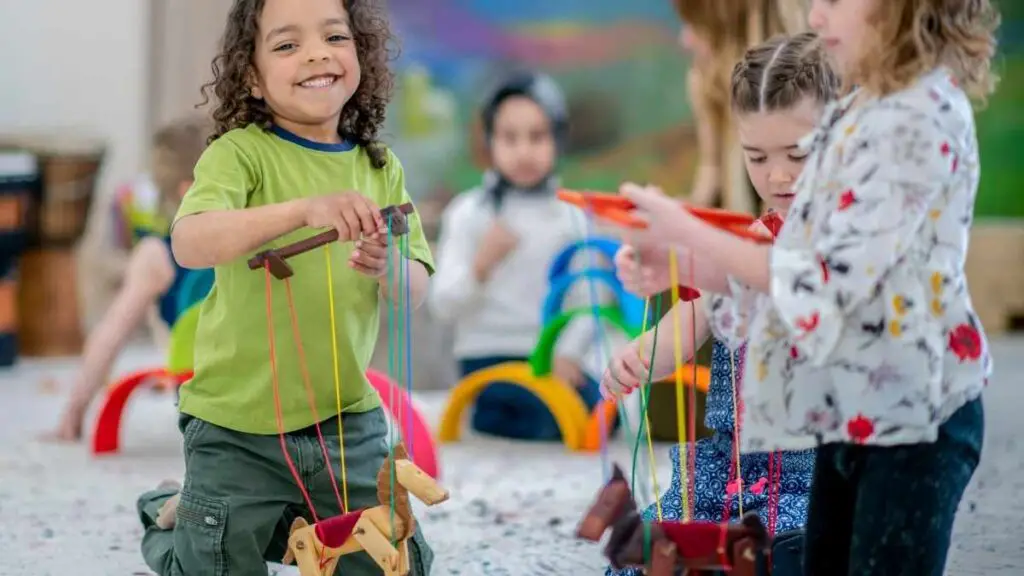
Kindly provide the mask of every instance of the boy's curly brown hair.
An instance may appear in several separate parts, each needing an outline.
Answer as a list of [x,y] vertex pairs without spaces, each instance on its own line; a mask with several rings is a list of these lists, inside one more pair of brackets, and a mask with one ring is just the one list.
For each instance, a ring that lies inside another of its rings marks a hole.
[[[362,74],[360,84],[343,109],[337,130],[341,137],[366,149],[374,168],[382,168],[387,162],[387,149],[377,138],[384,121],[386,107],[393,93],[394,76],[388,65],[392,57],[391,47],[394,40],[384,8],[378,0],[339,0],[347,11]],[[217,103],[212,115],[216,126],[210,142],[231,130],[254,123],[268,130],[272,122],[271,113],[265,102],[252,96],[251,82],[260,16],[266,0],[233,0],[219,52],[211,64],[213,80],[203,85],[201,107],[214,99]]]
[[873,37],[866,44],[870,49],[859,58],[855,67],[844,80],[848,88],[855,83],[878,95],[886,95],[906,88],[919,76],[939,66],[947,66],[956,80],[971,97],[982,104],[994,90],[997,78],[990,68],[996,49],[995,33],[1001,21],[998,12],[989,0],[880,0],[869,20]]

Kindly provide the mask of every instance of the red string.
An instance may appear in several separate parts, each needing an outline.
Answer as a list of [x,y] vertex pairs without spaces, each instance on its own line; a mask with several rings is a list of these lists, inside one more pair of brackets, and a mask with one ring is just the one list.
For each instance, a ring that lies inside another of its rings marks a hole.
[[768,524],[769,535],[774,536],[776,532],[781,485],[781,479],[783,456],[780,450],[770,453],[769,470],[770,481],[769,479]]
[[[688,391],[690,411],[688,426],[688,437],[692,445],[692,449],[688,450],[688,472],[690,481],[688,488],[688,503],[690,507],[690,515],[692,519],[695,500],[696,452],[696,390],[698,379],[698,370],[696,362],[696,309],[695,300],[690,300],[691,314],[691,351],[692,381]],[[689,256],[690,287],[695,285],[695,267],[694,256],[691,249]]]
[[309,405],[314,419],[317,436],[321,451],[336,498],[339,509],[344,513],[346,512],[342,497],[334,474],[333,469],[321,428],[319,414],[316,408],[315,395],[312,387],[300,334],[290,281],[286,278],[284,280],[293,335],[298,353],[300,367]]
[[279,377],[276,357],[276,346],[273,327],[272,285],[269,261],[265,261],[264,265],[266,285],[265,291],[269,341],[274,401],[278,434],[283,455],[290,471],[311,513],[314,522],[318,524],[319,520],[310,496],[292,459],[287,447],[284,429],[280,391]]

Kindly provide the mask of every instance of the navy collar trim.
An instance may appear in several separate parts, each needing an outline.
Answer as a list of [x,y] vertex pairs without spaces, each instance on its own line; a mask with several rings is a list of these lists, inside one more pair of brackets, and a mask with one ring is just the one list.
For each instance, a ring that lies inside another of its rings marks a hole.
[[317,142],[302,137],[277,125],[273,125],[270,130],[280,138],[306,148],[317,151],[326,152],[346,152],[355,149],[355,144],[347,140],[335,144]]

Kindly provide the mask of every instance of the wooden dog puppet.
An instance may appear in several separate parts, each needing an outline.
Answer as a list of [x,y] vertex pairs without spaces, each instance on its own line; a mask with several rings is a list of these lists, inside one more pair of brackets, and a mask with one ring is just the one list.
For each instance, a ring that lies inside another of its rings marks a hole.
[[[341,556],[362,550],[368,553],[381,568],[385,576],[404,576],[410,572],[407,541],[416,529],[408,495],[410,493],[429,506],[448,500],[449,493],[409,460],[404,445],[398,443],[382,465],[377,478],[379,506],[349,512],[311,525],[300,517],[293,522],[284,563],[297,562],[301,576],[333,576]],[[394,486],[392,486],[392,461],[394,465]]]

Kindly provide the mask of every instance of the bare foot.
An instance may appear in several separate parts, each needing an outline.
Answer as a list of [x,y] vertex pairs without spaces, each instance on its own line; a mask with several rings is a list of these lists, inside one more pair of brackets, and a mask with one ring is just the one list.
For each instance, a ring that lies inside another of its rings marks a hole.
[[80,421],[76,421],[72,416],[65,416],[55,429],[43,433],[38,436],[41,441],[52,443],[76,443],[82,440],[82,425]]
[[166,501],[164,503],[159,510],[155,524],[160,528],[164,530],[170,530],[176,525],[176,514],[178,503],[180,499],[180,492],[175,494]]
[[182,487],[181,483],[176,480],[172,479],[168,479],[163,481],[157,486],[157,490],[164,490],[171,489],[180,491]]

